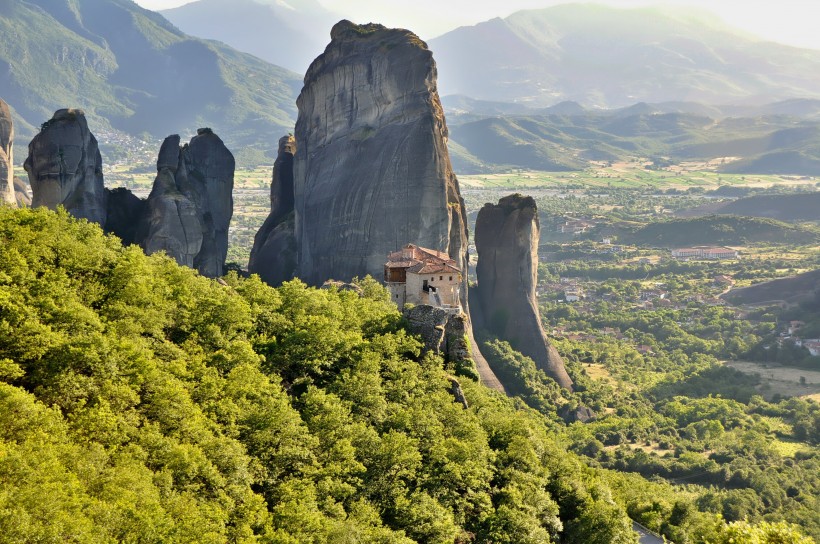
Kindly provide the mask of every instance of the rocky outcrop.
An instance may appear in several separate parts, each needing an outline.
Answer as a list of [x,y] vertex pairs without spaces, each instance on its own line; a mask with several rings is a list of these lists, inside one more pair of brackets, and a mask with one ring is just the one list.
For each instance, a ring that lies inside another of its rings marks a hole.
[[297,144],[295,139],[291,134],[280,139],[277,158],[274,164],[270,194],[271,212],[255,237],[248,267],[250,273],[258,274],[265,283],[276,286],[294,277],[296,262],[293,162]]
[[494,335],[510,343],[514,348],[535,361],[536,365],[563,387],[571,390],[572,382],[565,369],[563,361],[553,346],[549,343],[540,320],[535,294],[537,275],[537,250],[540,230],[536,204],[532,198],[516,194],[501,199],[497,205],[487,204],[480,210],[476,224],[475,242],[478,255],[476,292],[485,328]]
[[467,337],[467,317],[462,313],[457,315],[442,308],[429,305],[406,306],[403,313],[407,321],[409,331],[420,336],[424,350],[443,356],[446,362],[457,362],[471,359]]
[[558,410],[558,414],[566,423],[570,424],[576,422],[586,423],[594,420],[597,416],[595,412],[586,406],[566,404]]
[[407,30],[389,29],[377,24],[358,25],[342,20],[332,28],[330,44],[308,69],[297,104],[299,111],[295,134],[298,146],[293,161],[295,217],[296,274],[309,284],[319,285],[329,277],[344,280],[367,274],[381,277],[385,256],[408,242],[449,253],[457,262],[466,265],[466,214],[447,150],[447,129],[436,87],[436,66],[429,49],[416,35]]
[[219,137],[209,129],[199,129],[197,135],[184,147],[179,147],[180,139],[178,135],[169,136],[162,144],[157,163],[158,174],[145,206],[146,210],[137,236],[146,253],[164,251],[179,263],[196,269],[206,277],[218,277],[222,275],[228,247],[228,230],[233,209],[232,197],[235,163],[233,156]]
[[469,409],[469,404],[464,393],[460,383],[457,378],[448,375],[448,379],[451,384],[451,393],[456,401],[465,409]]
[[13,165],[13,150],[14,132],[13,123],[9,106],[0,98],[0,204],[4,203],[10,205],[15,205],[16,202],[14,184]]
[[14,179],[13,184],[17,207],[30,207],[32,202],[32,201],[28,186],[22,178],[15,176]]
[[107,211],[106,193],[103,182],[102,162],[96,138],[90,131],[83,111],[78,109],[63,109],[57,111],[50,120],[43,124],[42,128],[29,145],[29,154],[24,166],[28,174],[33,195],[32,206],[44,206],[54,210],[61,205],[73,216],[95,222],[105,227]]

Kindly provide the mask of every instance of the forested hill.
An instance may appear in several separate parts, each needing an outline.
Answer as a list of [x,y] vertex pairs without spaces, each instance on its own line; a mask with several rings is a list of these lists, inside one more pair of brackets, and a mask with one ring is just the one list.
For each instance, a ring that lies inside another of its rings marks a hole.
[[0,490],[0,540],[11,542],[96,542],[129,541],[219,543],[234,542],[324,543],[328,542],[433,543],[473,542],[542,543],[556,541],[583,544],[635,542],[625,511],[614,502],[603,478],[557,444],[547,420],[461,376],[468,410],[455,400],[440,358],[419,356],[419,341],[408,336],[385,290],[371,280],[363,282],[364,295],[307,288],[296,280],[274,290],[257,280],[228,276],[223,284],[204,278],[161,255],[147,257],[136,247],[123,248],[117,238],[104,237],[97,226],[49,211],[0,208]]
[[96,126],[117,129],[133,135],[147,133],[158,139],[172,133],[189,133],[203,126],[215,126],[231,147],[256,144],[265,150],[292,126],[295,115],[295,95],[301,84],[299,75],[222,44],[191,37],[183,33],[158,14],[141,8],[130,0],[0,0],[0,72],[0,95],[14,109],[18,138],[24,141],[58,109],[69,107],[82,108]]
[[667,247],[677,247],[704,244],[724,244],[735,245],[767,242],[796,244],[795,245],[820,243],[820,232],[813,228],[793,225],[772,219],[726,215],[712,215],[698,218],[673,220],[648,224],[631,233],[624,233],[625,239],[637,244]]

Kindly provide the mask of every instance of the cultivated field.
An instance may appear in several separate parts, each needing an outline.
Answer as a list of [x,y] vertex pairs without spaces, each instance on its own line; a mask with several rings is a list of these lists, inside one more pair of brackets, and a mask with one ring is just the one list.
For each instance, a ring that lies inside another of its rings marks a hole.
[[499,189],[506,190],[536,188],[565,188],[569,186],[581,188],[607,187],[618,188],[683,189],[698,187],[708,190],[727,185],[754,187],[767,187],[780,185],[793,186],[814,186],[817,182],[817,178],[776,175],[746,175],[719,173],[715,170],[720,164],[720,158],[713,161],[684,163],[660,170],[650,170],[646,168],[647,164],[641,161],[607,164],[600,164],[582,171],[564,172],[546,172],[517,170],[509,173],[466,175],[460,175],[459,180],[462,186],[470,188]]

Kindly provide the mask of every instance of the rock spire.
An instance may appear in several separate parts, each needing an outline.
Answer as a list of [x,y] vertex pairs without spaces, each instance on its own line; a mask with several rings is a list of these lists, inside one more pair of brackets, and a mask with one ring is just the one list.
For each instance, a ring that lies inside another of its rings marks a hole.
[[219,137],[209,129],[200,129],[190,143],[180,148],[180,137],[174,134],[165,139],[160,150],[157,163],[157,176],[146,206],[147,210],[138,237],[140,244],[148,254],[162,250],[181,264],[197,269],[203,276],[216,277],[223,275],[228,245],[228,230],[233,210],[232,194],[234,181],[235,163],[233,156]]
[[228,230],[233,211],[234,157],[217,135],[209,128],[200,129],[190,143],[180,147],[180,136],[174,135],[167,137],[160,150],[157,162],[157,176],[148,200],[141,200],[125,188],[111,190],[104,188],[101,157],[94,134],[90,133],[83,110],[58,110],[29,145],[29,155],[25,163],[33,194],[32,205],[53,208],[62,205],[72,215],[95,222],[122,239],[125,244],[138,244],[148,253],[164,251],[179,263],[197,269],[203,276],[216,277],[223,275],[228,245]]
[[84,112],[79,109],[63,109],[56,111],[52,119],[43,124],[42,128],[29,145],[29,155],[24,164],[33,194],[32,203],[33,207],[42,206],[55,210],[60,204],[75,217],[84,218],[105,227],[107,211],[107,196],[104,186],[101,156],[96,139],[89,129]]
[[274,164],[270,196],[271,212],[260,230],[256,234],[248,266],[249,272],[258,274],[262,280],[272,285],[278,285],[294,277],[296,262],[294,199],[293,161],[296,150],[296,139],[291,135],[280,138],[277,158]]
[[502,198],[498,204],[487,204],[480,210],[477,218],[475,240],[478,255],[476,292],[485,328],[500,339],[507,341],[517,350],[534,360],[538,368],[544,371],[563,387],[571,390],[572,382],[565,369],[563,360],[548,340],[542,326],[535,295],[538,259],[537,254],[540,229],[536,204],[533,198],[517,194]]
[[[293,160],[294,216],[292,245],[280,244],[285,254],[276,258],[268,251],[265,267],[290,266],[289,250],[295,248],[295,274],[311,285],[320,285],[329,278],[346,280],[367,274],[380,277],[386,255],[409,242],[446,252],[466,267],[466,215],[446,146],[447,129],[436,87],[436,66],[428,46],[410,31],[341,21],[332,28],[330,44],[308,69],[297,104],[299,113],[295,131],[296,151]],[[287,271],[273,271],[270,276],[280,278],[288,276]],[[267,237],[257,240],[258,255]]]

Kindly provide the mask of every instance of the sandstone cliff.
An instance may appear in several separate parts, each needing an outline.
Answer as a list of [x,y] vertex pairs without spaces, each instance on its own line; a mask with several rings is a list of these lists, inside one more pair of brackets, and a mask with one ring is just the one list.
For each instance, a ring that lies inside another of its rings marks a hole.
[[377,24],[358,25],[342,20],[332,28],[330,44],[308,69],[297,104],[299,112],[295,133],[298,146],[294,159],[295,238],[297,275],[309,284],[317,285],[329,278],[344,280],[368,274],[381,278],[385,256],[408,242],[447,252],[466,269],[466,215],[446,146],[447,129],[436,87],[436,66],[428,46],[409,30],[389,29]]
[[137,237],[140,244],[148,254],[162,250],[181,264],[197,269],[203,276],[218,277],[222,275],[228,247],[228,230],[233,210],[232,196],[235,166],[234,158],[220,138],[209,129],[200,129],[188,145],[181,148],[179,135],[168,136],[162,145],[157,162],[158,174],[146,204],[146,210]]
[[476,292],[485,327],[489,332],[506,341],[523,354],[533,359],[538,367],[544,371],[566,389],[572,389],[572,382],[565,370],[563,360],[548,340],[542,326],[535,296],[535,288],[537,280],[537,250],[540,230],[536,204],[532,198],[519,195],[512,195],[501,199],[497,205],[487,204],[480,210],[476,224],[475,242],[478,255]]
[[294,277],[296,265],[296,250],[294,226],[295,217],[294,210],[294,193],[293,162],[297,144],[293,135],[280,138],[277,158],[274,164],[270,196],[271,208],[270,214],[255,237],[248,267],[249,272],[257,274],[268,284],[277,285]]
[[29,144],[29,154],[24,166],[28,174],[33,195],[32,206],[45,206],[54,210],[61,204],[73,216],[87,219],[105,226],[107,211],[107,197],[103,183],[102,162],[96,139],[90,131],[83,111],[78,109],[59,109]]
[[13,150],[14,132],[13,123],[9,106],[0,98],[0,204],[4,203],[14,206],[16,202],[14,186],[13,161]]

